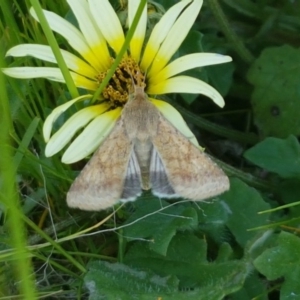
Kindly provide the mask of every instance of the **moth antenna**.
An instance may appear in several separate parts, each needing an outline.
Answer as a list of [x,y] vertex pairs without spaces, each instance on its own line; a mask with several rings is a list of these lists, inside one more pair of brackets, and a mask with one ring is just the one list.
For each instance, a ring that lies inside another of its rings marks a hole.
[[130,93],[135,92],[135,86],[136,86],[134,81],[134,77],[133,76],[129,70],[128,68],[127,71],[127,72],[130,77],[131,77],[131,81],[132,85],[130,92],[129,90]]
[[136,74],[136,79],[137,83],[135,87],[135,91],[136,93],[138,89],[140,91],[138,92],[144,91],[144,90],[146,86],[145,80],[146,76],[146,74],[144,74],[140,71],[137,71]]

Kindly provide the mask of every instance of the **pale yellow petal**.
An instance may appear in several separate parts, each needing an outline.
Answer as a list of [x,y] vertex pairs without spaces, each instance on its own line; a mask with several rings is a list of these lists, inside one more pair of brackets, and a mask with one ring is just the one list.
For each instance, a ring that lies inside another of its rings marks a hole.
[[3,73],[11,77],[15,78],[26,79],[35,78],[39,78],[43,77],[52,80],[61,82],[65,82],[61,72],[59,68],[43,67],[13,67],[9,68],[4,68],[2,69]]
[[73,79],[76,86],[77,87],[78,87],[92,91],[96,91],[99,86],[99,83],[93,80],[91,80],[85,77],[75,73],[71,72],[70,73]]
[[182,13],[178,18],[172,27],[162,44],[153,61],[153,63],[149,71],[149,77],[151,77],[158,72],[164,68],[170,59],[173,55],[178,49],[182,42],[186,37],[188,33],[195,21],[198,15],[203,2],[203,0],[194,0]]
[[49,157],[55,154],[60,151],[63,147],[69,143],[79,129],[87,125],[91,120],[100,115],[109,109],[109,105],[106,103],[102,103],[104,104],[95,105],[88,107],[82,109],[69,118],[65,123],[50,139],[46,146],[45,153],[46,156]]
[[184,0],[180,1],[169,9],[155,26],[152,31],[144,52],[141,63],[142,70],[148,70],[153,60],[159,49],[161,44],[164,40],[172,27],[174,23],[182,11],[192,0]]
[[218,106],[223,107],[225,104],[223,97],[219,93],[218,91],[208,84],[198,79],[192,77],[186,76],[176,76],[160,83],[156,85],[150,85],[147,89],[147,93],[155,95],[155,94],[178,93],[202,94],[212,99]]
[[[6,54],[6,56],[20,57],[27,56],[31,56],[48,62],[57,63],[54,55],[50,46],[45,45],[31,44],[22,44],[14,47],[10,49]],[[61,49],[60,50],[69,69],[74,71],[77,73],[93,79],[98,74],[96,70],[81,59],[73,54],[65,50]]]
[[87,0],[76,0],[78,1],[71,0],[67,0],[78,22],[80,29],[84,36],[91,50],[94,54],[94,56],[98,59],[95,68],[100,71],[107,70],[110,66],[110,57],[105,38],[99,29],[90,10]]
[[[6,68],[2,69],[3,73],[11,77],[23,79],[38,78],[45,78],[54,81],[65,83],[65,80],[60,69],[56,68],[48,67],[15,67],[11,68]],[[70,72],[73,80],[76,86],[79,87],[90,90],[96,90],[98,86],[98,83],[85,77],[73,72]]]
[[120,116],[121,112],[121,108],[117,108],[117,109],[104,113],[93,120],[73,142],[68,148],[64,154],[62,158],[62,162],[68,164],[76,162],[84,158],[89,155],[97,149],[101,143],[111,131],[114,126],[116,121]]
[[71,106],[75,103],[79,101],[82,101],[92,97],[92,95],[83,95],[85,96],[81,96],[69,101],[66,103],[55,108],[51,113],[46,119],[44,123],[43,130],[43,135],[46,142],[48,142],[50,138],[52,127],[54,123],[60,115],[64,112]]
[[199,145],[197,139],[189,128],[179,112],[172,106],[166,102],[152,98],[148,98],[159,110],[168,121],[176,128],[188,139],[195,145],[198,147]]
[[[97,66],[98,62],[98,58],[94,54],[90,48],[83,35],[76,27],[61,17],[51,11],[43,10],[43,12],[48,22],[51,29],[56,32],[63,36],[68,42],[72,48],[76,50],[91,66]],[[33,17],[38,21],[39,21],[37,16],[33,8],[31,6],[30,12]]]
[[200,67],[218,64],[224,63],[232,61],[232,57],[213,53],[193,53],[195,54],[190,54],[180,57],[176,59],[170,63],[163,69],[159,73],[155,74],[154,73],[152,77],[148,77],[149,83],[154,85],[171,77],[187,70],[195,68]]
[[89,0],[90,10],[98,27],[109,44],[113,50],[117,53],[119,52],[123,44],[125,39],[123,30],[120,22],[113,8],[108,0]]
[[[145,36],[147,21],[147,5],[145,5],[144,9],[133,36],[130,42],[130,52],[133,59],[137,62],[139,62],[142,48]],[[129,0],[128,11],[129,28],[130,28],[136,13],[138,7],[140,3],[140,0]]]

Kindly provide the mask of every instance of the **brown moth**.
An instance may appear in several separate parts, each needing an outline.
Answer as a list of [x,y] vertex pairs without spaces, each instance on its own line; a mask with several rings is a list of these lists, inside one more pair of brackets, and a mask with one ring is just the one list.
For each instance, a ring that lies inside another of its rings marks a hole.
[[164,198],[176,198],[181,197],[197,201],[215,196],[229,189],[229,180],[222,170],[204,153],[193,144],[169,122],[149,100],[142,87],[135,87],[135,92],[131,94],[125,106],[119,119],[110,133],[73,183],[67,195],[67,202],[70,207],[78,208],[84,210],[100,210],[108,208],[120,201],[125,202],[134,200],[141,195],[142,190],[151,190],[154,195]]

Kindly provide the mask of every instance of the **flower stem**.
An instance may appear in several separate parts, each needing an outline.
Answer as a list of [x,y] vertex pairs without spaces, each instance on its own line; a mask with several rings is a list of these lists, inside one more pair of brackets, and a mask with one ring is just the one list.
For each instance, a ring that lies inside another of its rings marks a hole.
[[241,143],[251,144],[251,145],[255,144],[259,141],[259,137],[255,134],[250,132],[244,132],[227,128],[225,128],[210,121],[193,113],[182,107],[176,104],[172,104],[180,113],[184,118],[193,124],[201,128],[218,135]]
[[46,37],[55,57],[64,78],[69,91],[72,97],[72,98],[76,98],[80,95],[79,94],[68,68],[60,51],[60,49],[58,45],[54,35],[46,19],[38,0],[30,0],[31,3],[36,13],[41,25]]
[[255,58],[251,53],[245,46],[243,43],[236,34],[231,28],[227,19],[223,11],[218,2],[218,0],[208,0],[211,10],[218,23],[219,23],[222,31],[227,38],[232,44],[235,49],[235,50],[243,60],[249,63],[253,62]]
[[266,191],[270,191],[275,192],[278,190],[275,184],[266,180],[257,177],[251,174],[238,169],[225,163],[220,160],[219,160],[214,157],[211,158],[225,171],[225,172],[228,176],[232,177],[236,177],[240,179],[249,185],[258,189]]

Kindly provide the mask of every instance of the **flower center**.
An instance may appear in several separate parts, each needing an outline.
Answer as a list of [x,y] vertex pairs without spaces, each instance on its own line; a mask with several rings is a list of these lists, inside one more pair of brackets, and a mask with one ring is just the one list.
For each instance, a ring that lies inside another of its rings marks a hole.
[[[145,87],[145,76],[138,65],[131,57],[127,57],[122,59],[121,63],[120,63],[105,89],[104,89],[102,94],[104,98],[110,102],[112,108],[123,107],[126,103],[128,99],[130,92],[132,94],[134,85]],[[108,70],[99,74],[96,78],[100,84],[107,74]],[[113,64],[113,58],[111,62]]]

